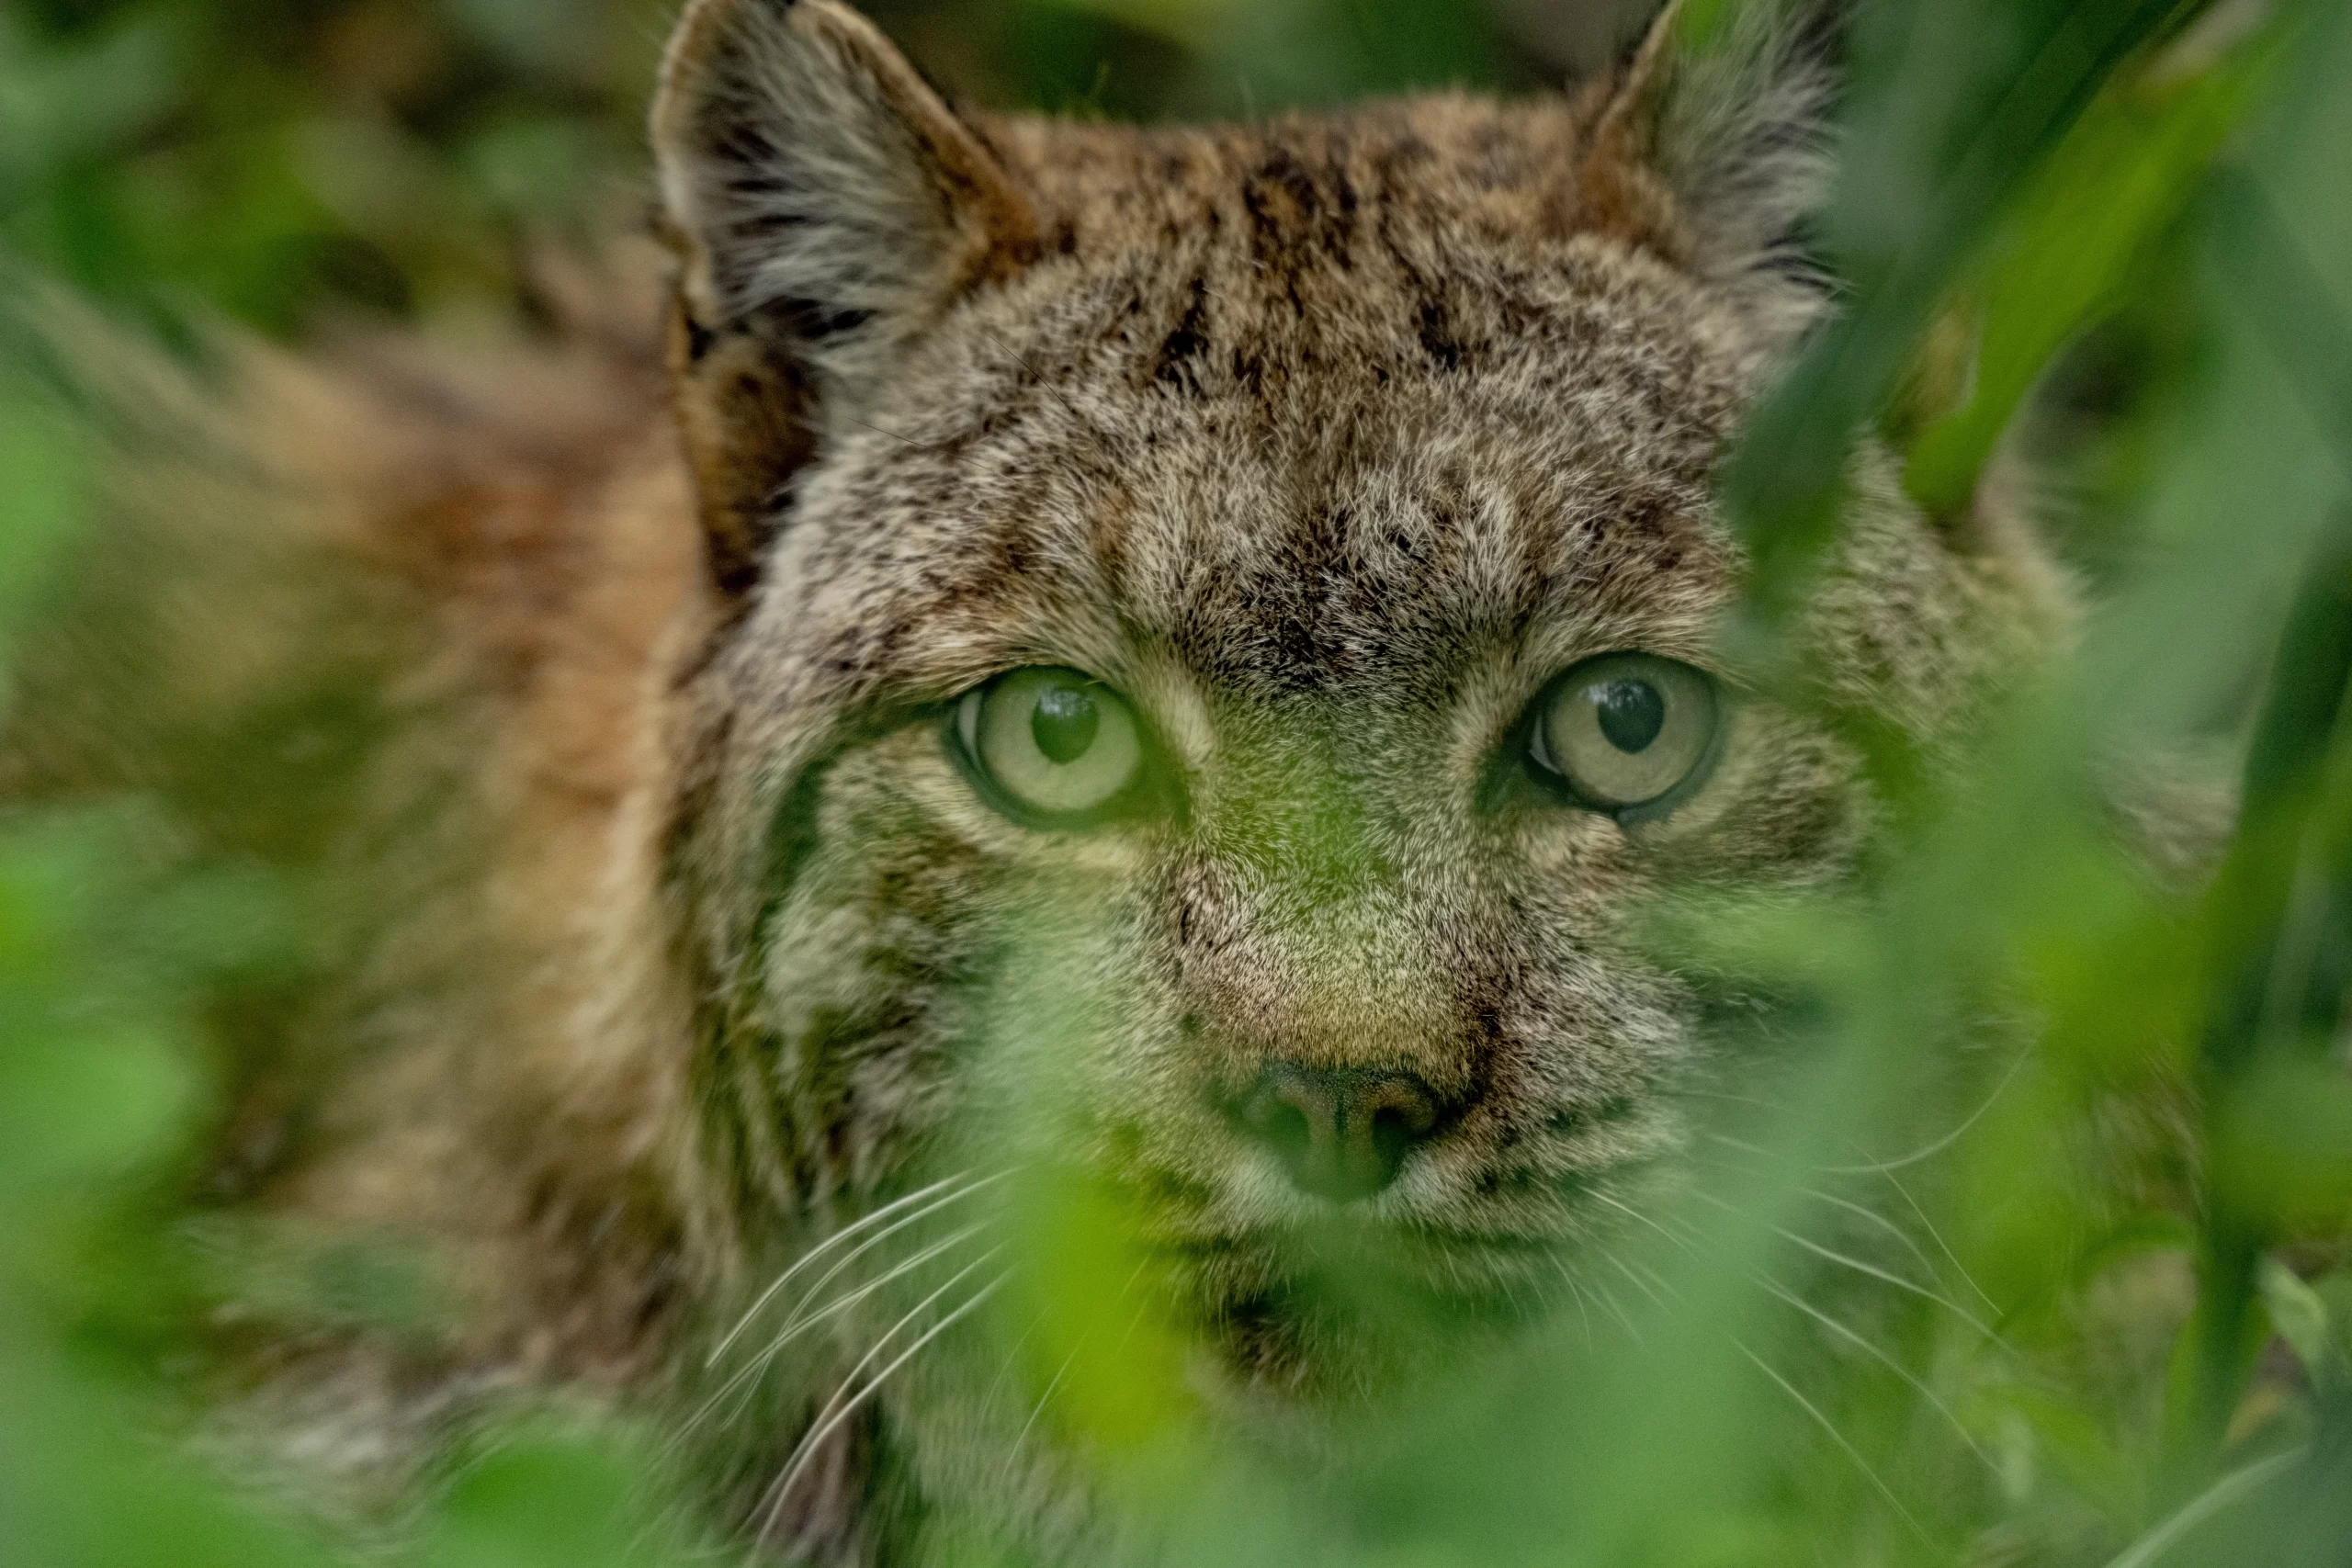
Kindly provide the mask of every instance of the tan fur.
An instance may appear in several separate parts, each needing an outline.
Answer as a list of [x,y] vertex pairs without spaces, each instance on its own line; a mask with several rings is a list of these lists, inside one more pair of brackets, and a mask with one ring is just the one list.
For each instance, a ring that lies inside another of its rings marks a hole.
[[[645,1322],[675,1283],[675,1205],[662,1191],[666,1131],[678,1114],[684,1004],[669,974],[658,877],[676,784],[666,681],[714,617],[685,477],[660,408],[640,259],[619,314],[608,297],[586,299],[567,344],[458,363],[387,342],[350,345],[332,372],[238,344],[220,371],[240,391],[225,414],[215,388],[158,374],[98,390],[139,423],[118,433],[117,534],[56,633],[32,644],[10,750],[17,794],[53,795],[101,780],[163,788],[220,847],[316,869],[334,929],[321,943],[341,972],[263,1024],[224,1141],[218,1189],[313,1233],[427,1241],[470,1301],[458,1355],[616,1381],[645,1367]],[[92,367],[119,363],[85,325],[64,329]]]
[[[274,1027],[280,1057],[249,1075],[222,1168],[237,1204],[334,1234],[380,1233],[424,1247],[461,1295],[457,1327],[431,1349],[262,1337],[282,1388],[369,1377],[441,1421],[453,1388],[588,1390],[676,1418],[703,1394],[702,1357],[775,1270],[862,1212],[954,1169],[1017,1158],[1032,1137],[1130,1203],[1143,1235],[1175,1257],[1160,1305],[1238,1388],[1317,1396],[1342,1348],[1280,1310],[1317,1212],[1220,1111],[1271,1059],[1416,1074],[1450,1120],[1363,1213],[1422,1246],[1423,1286],[1466,1308],[1528,1286],[1609,1222],[1585,1190],[1636,1201],[1668,1179],[1689,1123],[1679,1092],[1718,1068],[1708,981],[1643,951],[1637,914],[1681,892],[1820,889],[1850,879],[1879,817],[1849,739],[1814,710],[1737,692],[1715,649],[1743,565],[1710,490],[1724,444],[1824,299],[1781,251],[1818,183],[1818,88],[1778,34],[1739,38],[1733,64],[1672,60],[1663,28],[1629,78],[1524,104],[1446,95],[1244,127],[1152,130],[951,114],[865,23],[831,1],[696,0],[671,49],[653,126],[679,288],[589,309],[568,341],[475,367],[371,344],[322,369],[246,355],[232,429],[194,418],[187,449],[255,453],[240,493],[200,509],[243,581],[158,610],[153,660],[107,718],[108,750],[198,804],[223,736],[260,711],[361,696],[372,720],[346,764],[300,782],[316,832],[276,850],[356,887],[332,973]],[[896,1291],[804,1342],[698,1436],[702,1483],[749,1534],[831,1561],[899,1559],[935,1507],[973,1507],[1049,1543],[1097,1540],[1068,1457],[1027,1445],[951,1370],[895,1383],[786,1488],[777,1473],[841,1376],[910,1298]],[[1948,533],[1917,515],[1879,448],[1858,449],[1848,541],[1807,607],[1808,669],[1829,711],[1872,716],[1952,764],[1985,698],[2064,637],[2064,587],[2014,518]],[[1487,780],[1536,694],[1578,659],[1630,648],[1719,671],[1733,705],[1722,761],[1698,794],[1655,820],[1486,799]],[[942,746],[942,708],[991,675],[1034,664],[1078,666],[1128,695],[1170,756],[1182,809],[1090,832],[1038,833],[985,805]],[[347,654],[312,668],[298,625],[179,715],[137,681],[202,682],[255,601],[321,604]],[[18,739],[38,781],[121,771],[36,716]],[[62,694],[87,677],[71,651],[32,684]],[[288,809],[268,768],[247,816]]]

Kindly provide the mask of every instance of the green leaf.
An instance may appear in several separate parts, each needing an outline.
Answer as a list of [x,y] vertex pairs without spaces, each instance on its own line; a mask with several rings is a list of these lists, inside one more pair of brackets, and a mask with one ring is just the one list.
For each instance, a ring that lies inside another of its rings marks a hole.
[[2333,1348],[2327,1307],[2322,1297],[2282,1262],[2273,1257],[2263,1260],[2258,1283],[2272,1325],[2314,1379],[2327,1368]]
[[1974,300],[1984,321],[1973,390],[1963,406],[1921,432],[1908,457],[1906,487],[1934,514],[1964,513],[1976,490],[1979,475],[2051,359],[2087,324],[2125,295],[2156,238],[2187,210],[2215,152],[2252,104],[2265,54],[2250,45],[2223,62],[2184,79],[2138,77],[2111,85],[2036,174],[1988,254],[1961,291]]

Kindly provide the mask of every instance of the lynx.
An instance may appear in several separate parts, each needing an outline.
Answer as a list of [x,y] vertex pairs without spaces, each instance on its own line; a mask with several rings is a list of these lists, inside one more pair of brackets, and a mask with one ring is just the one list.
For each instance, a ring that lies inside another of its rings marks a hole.
[[1046,1551],[1101,1561],[1084,1457],[989,1325],[1050,1263],[1019,1243],[1009,1193],[1083,1190],[1136,1259],[1133,1290],[1206,1421],[1282,1426],[1382,1390],[1419,1357],[1317,1285],[1336,1234],[1379,1259],[1385,1286],[1477,1334],[1510,1331],[1677,1172],[1691,1136],[1688,1096],[1722,1064],[1708,983],[1635,938],[1638,912],[1682,890],[1820,890],[1853,878],[1883,816],[1854,743],[1821,709],[1868,715],[1937,760],[1961,756],[1985,697],[2066,635],[2067,590],[2030,531],[1989,497],[1960,523],[1922,516],[1878,446],[1858,438],[1844,536],[1798,618],[1817,706],[1744,685],[1719,651],[1746,563],[1713,491],[1742,417],[1833,299],[1797,243],[1824,186],[1826,73],[1806,26],[1757,6],[1709,52],[1684,51],[1669,13],[1617,70],[1570,93],[1511,102],[1443,94],[1248,125],[1148,130],[953,111],[866,22],[833,0],[694,0],[670,45],[651,121],[669,290],[572,288],[561,343],[475,360],[385,341],[300,360],[249,347],[124,480],[113,613],[48,660],[81,722],[19,726],[36,773],[128,777],[171,792],[218,842],[322,871],[339,910],[322,974],[258,1022],[220,1134],[215,1206],[300,1236],[389,1239],[423,1256],[452,1303],[434,1336],[232,1322],[249,1410],[351,1474],[392,1473],[483,1404],[548,1394],[651,1415],[729,1528],[781,1561],[910,1562],[941,1511],[971,1511]]

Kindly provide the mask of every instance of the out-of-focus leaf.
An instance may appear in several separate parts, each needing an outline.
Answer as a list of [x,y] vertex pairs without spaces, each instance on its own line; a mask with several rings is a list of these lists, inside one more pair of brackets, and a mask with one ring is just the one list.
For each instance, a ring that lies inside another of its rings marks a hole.
[[2333,1348],[2327,1306],[2322,1296],[2276,1258],[2264,1260],[2259,1283],[2267,1313],[2280,1337],[2292,1348],[2307,1371],[2316,1378],[2327,1370]]
[[102,30],[84,43],[43,46],[35,43],[15,12],[0,13],[0,234],[4,232],[11,210],[35,181],[64,177],[153,125],[170,107],[178,89],[184,41],[166,15],[155,13]]
[[670,1560],[684,1545],[652,1506],[656,1499],[645,1483],[657,1467],[608,1436],[600,1439],[526,1428],[501,1436],[494,1446],[469,1465],[453,1487],[419,1558],[435,1568],[641,1568]]
[[49,413],[34,405],[23,389],[9,397],[0,382],[0,473],[7,477],[0,489],[0,639],[4,637],[29,595],[40,588],[62,550],[72,541],[85,498],[85,478],[71,446],[62,439]]
[[2308,1234],[2352,1231],[2352,1076],[2324,1057],[2269,1062],[2257,1076],[2231,1088],[2216,1111],[2215,1162],[2231,1201],[2283,1231]]
[[[1645,933],[1678,982],[1723,998],[1722,1053],[1688,1098],[1704,1194],[1634,1217],[1506,1342],[1374,1427],[1366,1464],[1319,1468],[1261,1449],[1194,1443],[1185,1347],[1121,1292],[1147,1262],[1116,1201],[1080,1189],[1039,1190],[1005,1223],[1043,1260],[967,1322],[1006,1328],[1006,1374],[1046,1431],[1122,1463],[1173,1568],[1329,1563],[1354,1568],[1704,1568],[1807,1562],[2018,1564],[2186,1563],[2231,1518],[2275,1512],[2228,1561],[2332,1565],[2327,1469],[2167,1535],[2169,1509],[2242,1486],[2239,1457],[2165,1453],[2159,1385],[2190,1304],[2197,1186],[2289,1227],[2298,1266],[2342,1256],[2342,1092],[2321,1076],[2259,1077],[2222,1098],[2202,1147],[2172,1089],[2212,989],[2184,866],[2158,874],[2095,806],[2147,738],[2225,744],[2256,690],[2286,594],[2344,478],[2325,466],[2324,401],[2284,372],[2270,299],[2222,223],[2212,276],[2154,299],[2151,274],[2182,279],[2212,209],[2184,201],[2231,128],[2252,116],[2259,185],[2324,302],[2346,293],[2352,99],[2326,0],[2275,0],[2267,42],[2189,76],[2115,78],[2109,67],[2187,12],[2154,0],[1962,0],[1872,6],[1858,52],[1845,187],[1827,236],[1849,271],[1846,305],[1733,473],[1733,503],[1771,554],[1828,521],[1848,439],[1869,422],[1957,279],[1984,315],[1975,396],[1911,452],[1914,487],[1953,508],[2058,344],[2111,305],[2177,313],[2187,393],[2130,409],[2126,436],[2162,460],[2098,498],[2136,525],[2065,689],[2006,697],[1966,791],[1905,774],[1902,844],[1871,863],[1864,891],[1678,906]],[[107,298],[175,310],[189,300],[293,333],[323,305],[474,310],[509,288],[513,227],[559,223],[641,178],[636,119],[665,7],[359,0],[30,0],[0,17],[0,245]],[[211,1107],[205,1004],[217,987],[301,972],[303,877],[234,866],[183,874],[172,829],[123,817],[0,824],[0,1192],[14,1242],[0,1260],[0,1552],[64,1568],[321,1563],[326,1546],[233,1497],[154,1437],[171,1403],[148,1371],[185,1256],[158,1221],[181,1146]],[[876,10],[930,64],[1008,99],[1136,112],[1261,112],[1378,89],[1510,79],[1514,61],[1487,6],[1465,0],[880,0]],[[424,1563],[583,1567],[674,1553],[637,1488],[653,1462],[628,1443],[530,1427],[485,1436],[396,1555]],[[442,1303],[403,1260],[302,1236],[186,1226],[196,1283],[336,1332],[429,1333]],[[21,399],[0,403],[0,622],[35,591],[90,497],[69,444]],[[2275,1323],[2316,1370],[2352,1332],[2343,1276],[2291,1289],[2271,1269],[2228,1348],[2251,1364]],[[2309,1387],[2262,1376],[2263,1439],[2326,1423],[2327,1378]],[[949,1518],[928,1539],[947,1568],[1015,1568],[1023,1548]],[[1425,1325],[1432,1366],[1476,1335],[1442,1314]],[[1685,34],[1703,44],[1735,6],[1692,0]],[[1345,1282],[1352,1235],[1338,1225],[1315,1258]],[[1820,1315],[1765,1313],[1784,1278]]]
[[1815,337],[1802,359],[1758,411],[1724,476],[1725,503],[1755,553],[1749,581],[1748,657],[1769,654],[1772,630],[1836,533],[1849,456],[1858,431],[1894,389],[1939,299],[1996,220],[2069,131],[2110,70],[2155,35],[2175,10],[2167,0],[2076,0],[2045,6],[2028,0],[1975,0],[1975,4],[1870,9],[1860,43],[1864,77],[1829,230],[1838,263],[1857,286],[1849,309]]
[[1964,405],[1921,434],[1909,454],[1906,479],[1912,494],[1933,513],[1948,516],[1964,511],[1975,491],[1980,473],[2052,357],[2128,286],[2134,269],[2145,265],[2154,237],[2186,209],[2214,152],[2253,100],[2262,51],[2252,47],[2183,79],[2157,70],[2111,85],[2038,171],[1979,272],[1983,280],[1973,288],[1984,323],[1972,390]]

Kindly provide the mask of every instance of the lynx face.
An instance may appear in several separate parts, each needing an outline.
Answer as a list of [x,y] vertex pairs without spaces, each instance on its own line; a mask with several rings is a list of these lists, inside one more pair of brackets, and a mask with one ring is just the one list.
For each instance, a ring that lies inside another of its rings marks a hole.
[[[674,46],[656,126],[685,275],[676,337],[681,408],[720,569],[741,607],[697,682],[706,773],[680,852],[709,1005],[711,1113],[760,1213],[865,1206],[946,1172],[1054,1164],[1122,1198],[1174,1306],[1237,1373],[1314,1382],[1310,1259],[1336,1225],[1378,1247],[1413,1288],[1464,1307],[1521,1305],[1671,1175],[1686,1134],[1681,1091],[1714,1070],[1704,987],[1638,935],[1645,910],[1689,891],[1815,886],[1849,874],[1871,816],[1854,760],[1815,719],[1743,689],[1716,652],[1742,563],[1709,487],[1743,411],[1818,303],[1773,252],[1804,207],[1804,73],[1762,34],[1728,67],[1645,59],[1613,91],[1514,107],[1446,97],[1240,130],[1148,131],[954,118],[861,22],[832,5],[705,0]],[[1807,623],[1824,689],[1933,740],[2035,625],[2026,546],[1961,548],[1908,511],[1865,453],[1849,541]]]

